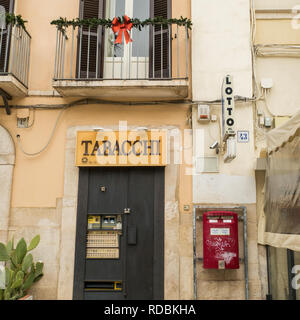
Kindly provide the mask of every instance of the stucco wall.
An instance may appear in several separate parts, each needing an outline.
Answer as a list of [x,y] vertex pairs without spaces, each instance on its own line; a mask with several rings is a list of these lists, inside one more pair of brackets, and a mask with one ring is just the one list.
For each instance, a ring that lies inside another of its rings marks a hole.
[[223,79],[226,74],[231,74],[234,78],[236,91],[239,95],[251,97],[252,93],[251,81],[252,77],[251,66],[250,38],[249,5],[249,0],[233,0],[223,1],[219,0],[203,1],[192,0],[192,7],[193,32],[192,39],[192,56],[193,66],[192,70],[193,86],[193,100],[214,100],[221,97],[221,87]]
[[[193,34],[193,49],[192,53],[193,65],[193,99],[197,101],[221,99],[222,84],[224,77],[228,74],[233,76],[235,95],[252,97],[252,66],[250,44],[250,9],[248,0],[226,1],[213,0],[208,2],[192,1],[192,18],[194,23]],[[253,113],[252,104],[242,103],[236,103],[235,111],[236,129],[250,131],[249,143],[243,144],[237,144],[237,158],[229,164],[224,164],[223,157],[219,154],[219,174],[201,174],[194,177],[193,202],[198,203],[228,203],[232,202],[243,203],[255,203],[254,152],[253,125]],[[215,150],[210,150],[209,146],[215,141],[220,141],[220,127],[218,123],[222,119],[221,104],[211,105],[211,113],[217,115],[218,119],[215,123],[202,124],[197,121],[197,105],[193,110],[193,130],[203,130],[204,139],[203,140],[204,146],[197,142],[194,133],[194,143],[195,157],[202,156],[216,156]],[[225,187],[230,184],[230,188]]]
[[[188,127],[186,123],[186,119],[189,108],[189,105],[138,106],[94,105],[85,105],[87,106],[67,109],[64,113],[61,118],[54,136],[47,150],[37,157],[29,157],[23,154],[18,147],[16,150],[16,162],[14,180],[12,194],[12,207],[56,207],[56,198],[62,198],[63,194],[64,152],[66,140],[65,134],[68,127],[78,125],[93,125],[96,123],[98,127],[105,126],[118,126],[119,121],[128,121],[128,126],[133,125],[141,126],[170,125],[177,124],[181,130]],[[47,143],[60,110],[43,110],[35,112],[35,123],[32,128],[22,129],[16,127],[16,112],[13,108],[11,116],[6,116],[3,108],[0,112],[0,123],[8,129],[17,145],[16,134],[20,134],[22,146],[26,152],[35,152],[39,150]],[[190,201],[191,187],[189,184],[191,177],[185,175],[185,169],[182,165],[180,176],[181,183],[179,188],[180,200],[180,205]],[[45,97],[43,101],[49,101]],[[31,103],[36,99],[32,98]],[[95,123],[95,119],[100,119],[96,122]]]
[[[215,140],[221,144],[222,110],[221,103],[210,103],[210,113],[217,116],[217,121],[206,123],[198,122],[197,105],[193,106],[193,119],[195,168],[197,168],[197,157],[208,157],[213,156],[218,158],[218,171],[214,173],[204,173],[198,172],[193,178],[193,202],[202,206],[214,206],[218,207],[239,206],[247,206],[248,221],[249,295],[250,299],[262,299],[262,286],[260,276],[259,254],[257,240],[256,196],[255,167],[255,151],[253,113],[253,103],[235,102],[235,130],[249,131],[249,143],[236,143],[236,158],[230,163],[224,163],[224,156],[221,151],[217,156],[216,151],[209,148]],[[196,1],[192,1],[193,39],[192,59],[193,63],[193,100],[198,101],[217,100],[221,99],[222,86],[223,80],[228,73],[233,77],[234,95],[252,97],[252,66],[250,32],[250,4],[249,0],[229,1]],[[244,266],[242,262],[239,270],[204,270],[201,263],[197,261],[197,299],[244,299]],[[202,238],[201,225],[196,242],[197,250],[202,250]],[[242,240],[242,224],[240,224],[240,243]]]
[[[118,128],[119,120],[128,120],[128,127],[135,126],[163,127],[174,126],[181,131],[188,128],[185,120],[189,110],[189,105],[137,106],[126,106],[86,105],[68,110],[63,114],[56,131],[53,140],[45,151],[37,157],[27,157],[16,146],[16,167],[12,189],[12,206],[10,215],[9,238],[13,236],[17,239],[24,237],[28,242],[36,234],[41,234],[41,241],[39,246],[34,252],[34,258],[45,262],[45,276],[32,291],[37,299],[72,299],[72,285],[73,279],[76,212],[77,182],[75,174],[78,170],[75,166],[75,136],[70,140],[67,133],[70,128],[87,126],[89,130],[95,127]],[[165,257],[166,282],[165,297],[172,299],[192,299],[193,294],[192,271],[192,211],[183,211],[183,204],[192,204],[192,177],[186,174],[186,165],[171,165],[166,167],[166,207],[165,216],[166,222]],[[34,152],[40,149],[47,142],[59,111],[51,110],[35,111],[35,125],[29,129],[16,129],[16,112],[13,108],[11,116],[7,116],[1,109],[1,123],[5,125],[11,133],[16,143],[16,134],[20,134],[23,148],[28,152]],[[171,142],[171,151],[175,146]]]
[[[260,85],[261,78],[273,78],[273,87],[267,97],[267,102],[269,110],[276,116],[290,116],[296,113],[300,108],[300,94],[298,89],[300,84],[300,79],[299,74],[297,71],[300,66],[300,55],[292,57],[287,54],[278,54],[277,57],[268,56],[264,57],[257,57],[256,62],[257,80]],[[273,44],[282,45],[299,45],[300,39],[300,29],[294,29],[291,22],[291,19],[285,19],[281,20],[257,20],[256,40],[256,44],[263,45]],[[269,114],[268,110],[263,102],[259,102],[257,106],[268,114]],[[272,52],[282,52],[282,50],[273,48]]]
[[64,17],[71,19],[78,17],[79,9],[79,0],[55,0],[49,1],[27,0],[25,1],[18,1],[16,8],[16,13],[22,15],[24,19],[28,21],[26,27],[32,38],[31,45],[29,80],[29,91],[37,93],[39,91],[47,92],[50,94],[54,92],[51,82],[54,72],[55,44],[56,46],[56,29],[50,22],[60,17]]
[[257,9],[289,9],[295,6],[295,5],[299,5],[299,1],[297,0],[254,0],[256,10]]

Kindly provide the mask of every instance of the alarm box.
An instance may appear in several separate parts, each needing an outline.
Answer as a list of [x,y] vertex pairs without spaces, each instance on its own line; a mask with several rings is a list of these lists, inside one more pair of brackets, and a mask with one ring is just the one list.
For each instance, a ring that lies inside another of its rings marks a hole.
[[239,269],[239,250],[238,231],[238,216],[236,212],[222,211],[212,211],[203,213],[203,267],[207,269]]

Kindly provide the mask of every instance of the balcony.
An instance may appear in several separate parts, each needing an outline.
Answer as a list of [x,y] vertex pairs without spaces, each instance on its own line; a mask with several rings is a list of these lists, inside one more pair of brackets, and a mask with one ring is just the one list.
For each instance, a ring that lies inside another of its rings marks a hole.
[[20,26],[16,25],[8,24],[6,28],[0,30],[0,90],[2,98],[10,100],[14,97],[23,97],[27,95],[28,85],[29,60],[30,56],[30,49],[31,37],[27,31]]
[[129,34],[133,42],[119,44],[115,44],[116,36],[111,29],[100,26],[87,26],[67,27],[63,29],[57,28],[55,60],[53,86],[62,97],[90,97],[114,101],[149,101],[182,100],[188,97],[189,62],[190,50],[189,29],[185,26],[155,24],[157,25],[146,25],[142,30],[132,29]]

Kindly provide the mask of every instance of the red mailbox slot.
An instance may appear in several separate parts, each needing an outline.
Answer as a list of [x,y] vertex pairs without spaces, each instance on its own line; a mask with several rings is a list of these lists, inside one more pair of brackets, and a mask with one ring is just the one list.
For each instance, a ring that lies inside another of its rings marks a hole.
[[203,267],[211,269],[239,269],[238,234],[238,216],[236,212],[220,211],[211,211],[203,214]]

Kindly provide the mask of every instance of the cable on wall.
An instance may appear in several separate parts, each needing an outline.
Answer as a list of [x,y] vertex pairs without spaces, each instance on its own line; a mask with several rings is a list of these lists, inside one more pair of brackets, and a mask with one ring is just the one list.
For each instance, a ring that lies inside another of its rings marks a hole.
[[15,137],[17,137],[17,142],[19,147],[23,154],[24,154],[27,156],[36,156],[41,154],[49,145],[52,140],[53,137],[59,121],[63,113],[67,108],[67,107],[63,109],[62,108],[56,120],[55,124],[53,128],[50,136],[48,140],[48,141],[44,147],[37,152],[31,153],[26,152],[23,148],[21,143],[21,139],[19,134]]
[[[65,104],[57,106],[49,105],[42,105],[30,106],[28,107],[34,109],[47,110],[49,109],[54,110],[60,109],[60,110],[49,138],[45,146],[38,151],[33,153],[26,152],[23,147],[21,142],[21,138],[19,134],[16,136],[18,145],[22,153],[28,156],[32,157],[40,155],[44,151],[45,151],[51,142],[53,138],[60,119],[66,109],[77,106],[81,105],[96,104],[111,104],[122,105],[126,103],[121,102],[105,101],[97,99],[82,99],[73,102],[69,104]],[[173,102],[148,102],[144,103],[138,102],[128,102],[126,104],[135,105],[139,105],[144,104],[148,105],[159,104],[174,104],[174,100]],[[26,108],[26,106],[13,106],[16,108]],[[183,104],[183,101],[175,101],[179,104]],[[193,103],[185,101],[184,103],[190,105]],[[30,127],[33,125],[35,116],[33,116],[33,120]]]

